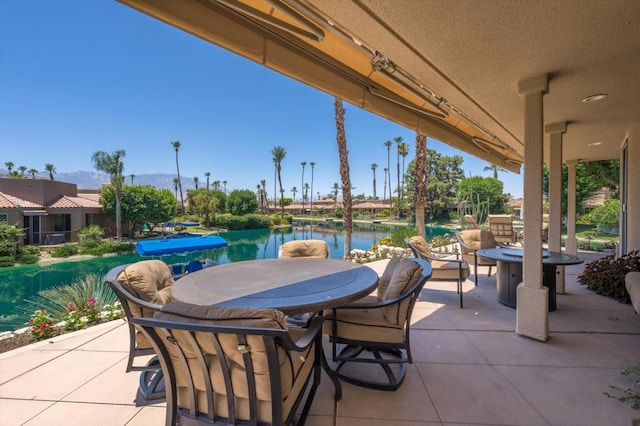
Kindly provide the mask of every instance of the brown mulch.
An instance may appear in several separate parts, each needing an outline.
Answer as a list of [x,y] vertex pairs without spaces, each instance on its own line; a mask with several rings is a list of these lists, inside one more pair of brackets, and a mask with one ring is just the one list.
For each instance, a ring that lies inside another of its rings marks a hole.
[[17,334],[9,338],[0,339],[0,353],[2,353],[16,349],[30,344],[36,342],[35,338],[30,334],[30,333],[27,332],[23,333]]

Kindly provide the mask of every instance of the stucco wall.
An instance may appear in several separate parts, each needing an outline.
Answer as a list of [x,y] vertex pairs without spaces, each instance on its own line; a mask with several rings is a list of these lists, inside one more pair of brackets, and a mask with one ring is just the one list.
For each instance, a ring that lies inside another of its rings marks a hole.
[[628,191],[627,198],[627,251],[640,250],[640,154],[640,122],[629,128],[627,132],[627,149],[628,153],[627,172]]

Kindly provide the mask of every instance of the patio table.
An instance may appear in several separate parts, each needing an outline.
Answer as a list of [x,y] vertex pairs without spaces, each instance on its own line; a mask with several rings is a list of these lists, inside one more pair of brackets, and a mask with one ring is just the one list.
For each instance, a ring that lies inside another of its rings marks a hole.
[[[307,258],[285,258],[247,261],[219,265],[188,274],[171,286],[171,293],[174,300],[200,305],[216,305],[228,307],[246,307],[278,309],[288,315],[310,312],[317,312],[346,304],[367,295],[378,285],[378,274],[367,266],[339,260]],[[335,388],[335,399],[340,400],[342,394],[340,382],[335,372],[330,368],[322,350],[322,364]]]
[[[481,249],[476,252],[478,256],[484,257],[490,259],[495,260],[497,264],[497,274],[496,281],[498,302],[513,308],[517,308],[517,287],[522,280],[522,273],[523,249],[515,248],[502,248]],[[556,310],[556,266],[561,265],[566,265],[579,264],[583,262],[579,257],[563,253],[549,251],[545,249],[542,254],[543,272],[543,285],[549,288],[549,311]]]
[[346,304],[367,295],[377,286],[378,274],[367,266],[339,260],[303,258],[287,258],[246,261],[224,264],[189,274],[177,281],[171,288],[172,297],[179,301],[201,305],[217,305],[229,307],[249,307],[278,309],[288,315],[310,312],[317,312]]

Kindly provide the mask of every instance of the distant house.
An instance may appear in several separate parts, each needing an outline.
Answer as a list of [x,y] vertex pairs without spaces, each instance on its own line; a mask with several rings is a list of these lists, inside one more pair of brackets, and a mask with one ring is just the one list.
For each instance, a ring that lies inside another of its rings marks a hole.
[[0,219],[10,224],[17,224],[25,229],[24,244],[42,245],[77,241],[77,235],[78,231],[89,225],[97,225],[103,228],[107,235],[114,235],[115,223],[104,214],[99,199],[98,190],[78,190],[75,184],[45,179],[28,179],[0,178]]

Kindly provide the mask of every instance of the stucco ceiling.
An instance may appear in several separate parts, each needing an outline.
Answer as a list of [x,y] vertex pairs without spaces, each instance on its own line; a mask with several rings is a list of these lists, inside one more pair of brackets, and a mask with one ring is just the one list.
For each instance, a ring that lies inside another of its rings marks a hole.
[[[464,0],[241,0],[120,0],[141,11],[292,77],[487,160],[516,171],[522,159],[524,139],[524,102],[517,89],[519,81],[545,74],[549,75],[549,90],[544,99],[544,124],[568,122],[563,141],[563,160],[593,160],[617,158],[629,125],[640,122],[640,2],[636,0]],[[580,101],[587,96],[600,93],[609,95],[602,101],[587,103]],[[382,69],[374,63],[381,57],[384,61]]]

